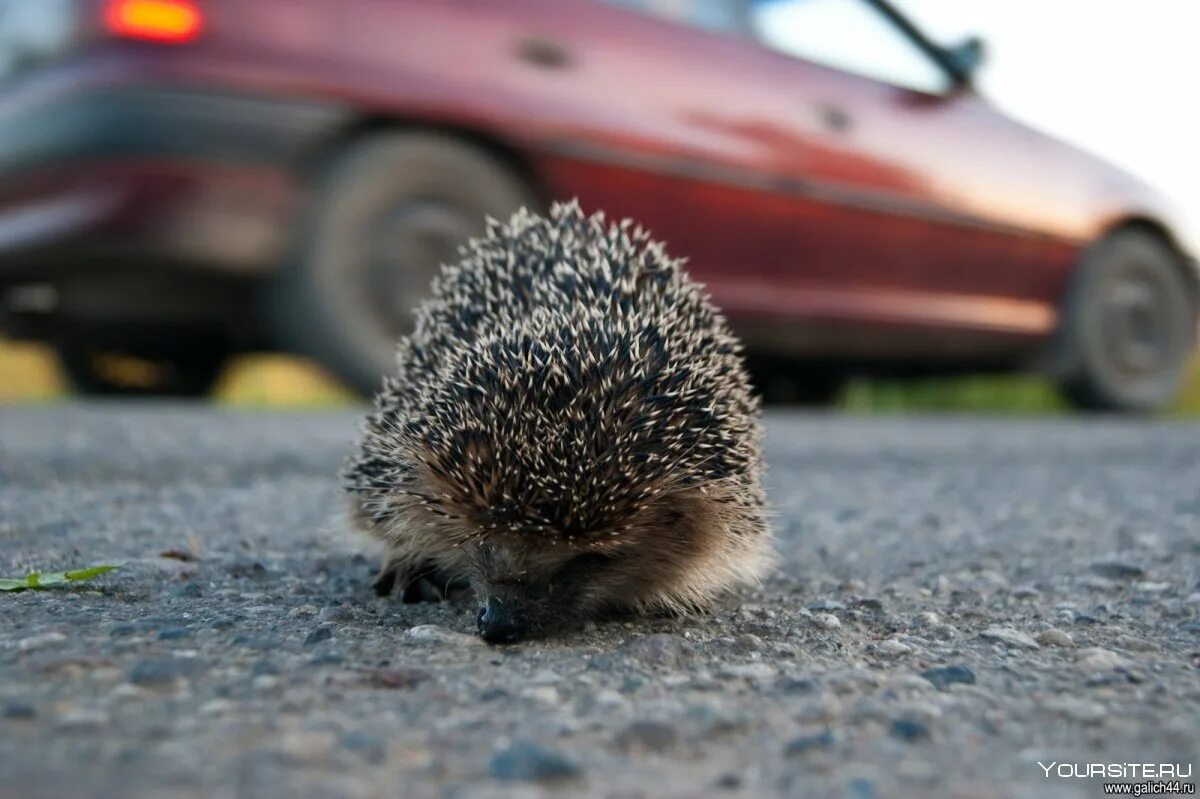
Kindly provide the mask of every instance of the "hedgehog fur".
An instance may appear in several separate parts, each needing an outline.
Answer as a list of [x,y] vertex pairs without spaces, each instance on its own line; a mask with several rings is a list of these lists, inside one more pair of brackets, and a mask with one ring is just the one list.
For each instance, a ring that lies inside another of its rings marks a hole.
[[399,581],[407,601],[417,599],[419,580],[440,589],[469,584],[480,599],[479,629],[488,640],[510,640],[563,628],[607,612],[702,610],[725,589],[758,576],[770,560],[770,538],[762,506],[759,406],[751,391],[738,343],[702,288],[645,231],[627,221],[613,225],[572,203],[554,205],[548,218],[523,210],[505,224],[490,220],[485,235],[466,244],[459,264],[444,266],[430,297],[417,310],[415,331],[398,345],[398,373],[386,379],[363,431],[360,450],[346,471],[357,524],[385,544],[385,561],[376,589],[385,594]]

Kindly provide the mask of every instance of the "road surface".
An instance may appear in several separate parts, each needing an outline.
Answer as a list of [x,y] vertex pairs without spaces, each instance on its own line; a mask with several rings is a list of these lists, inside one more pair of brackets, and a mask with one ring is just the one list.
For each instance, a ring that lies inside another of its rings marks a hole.
[[1099,797],[1103,779],[1082,777],[1090,764],[1164,763],[1200,769],[1200,426],[1177,423],[879,418],[769,414],[767,454],[780,561],[776,575],[703,619],[616,621],[558,640],[492,649],[469,636],[474,608],[467,604],[408,606],[375,598],[369,588],[375,560],[346,530],[336,473],[355,436],[356,413],[244,413],[189,406],[59,405],[0,411],[0,576],[118,561],[123,568],[85,588],[0,595],[0,797],[387,797],[566,796]]

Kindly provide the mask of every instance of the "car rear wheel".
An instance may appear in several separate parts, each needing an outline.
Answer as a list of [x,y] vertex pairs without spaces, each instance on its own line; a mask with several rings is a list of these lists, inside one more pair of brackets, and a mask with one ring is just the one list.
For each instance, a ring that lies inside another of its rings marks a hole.
[[487,216],[504,219],[523,206],[535,204],[535,194],[501,162],[479,148],[450,137],[424,132],[379,133],[354,143],[330,165],[317,191],[309,227],[297,257],[270,289],[269,305],[276,332],[284,346],[317,359],[352,387],[366,395],[378,389],[382,375],[395,371],[395,341],[412,330],[414,306],[427,296],[441,264],[456,261],[458,247],[470,237],[483,232]]
[[1196,294],[1184,271],[1180,256],[1158,235],[1138,229],[1121,229],[1103,239],[1089,251],[1076,274],[1065,305],[1060,333],[1062,368],[1061,390],[1066,398],[1081,409],[1141,413],[1155,411],[1170,402],[1178,388],[1185,363],[1196,341]]
[[59,345],[57,352],[61,365],[74,391],[91,396],[202,397],[210,393],[221,373],[228,354],[223,348],[202,345],[172,352],[133,352],[100,348],[84,344]]

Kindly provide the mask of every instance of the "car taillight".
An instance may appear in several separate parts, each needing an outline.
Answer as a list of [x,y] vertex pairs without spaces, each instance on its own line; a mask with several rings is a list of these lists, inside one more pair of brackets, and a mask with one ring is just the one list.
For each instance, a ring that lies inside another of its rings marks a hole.
[[105,22],[110,32],[118,36],[164,43],[185,43],[196,39],[203,30],[203,15],[195,0],[109,0],[105,14]]

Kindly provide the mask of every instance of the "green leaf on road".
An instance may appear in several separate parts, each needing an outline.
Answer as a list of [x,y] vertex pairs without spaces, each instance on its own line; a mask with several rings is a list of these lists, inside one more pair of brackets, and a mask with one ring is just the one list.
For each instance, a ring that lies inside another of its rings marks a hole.
[[82,581],[89,580],[97,576],[117,569],[119,566],[103,564],[80,570],[67,572],[63,575],[67,581]]
[[89,580],[97,576],[118,569],[116,565],[102,564],[84,569],[66,572],[46,573],[33,572],[23,579],[0,578],[0,591],[15,591],[43,589],[52,586],[65,584],[69,582],[84,581]]

